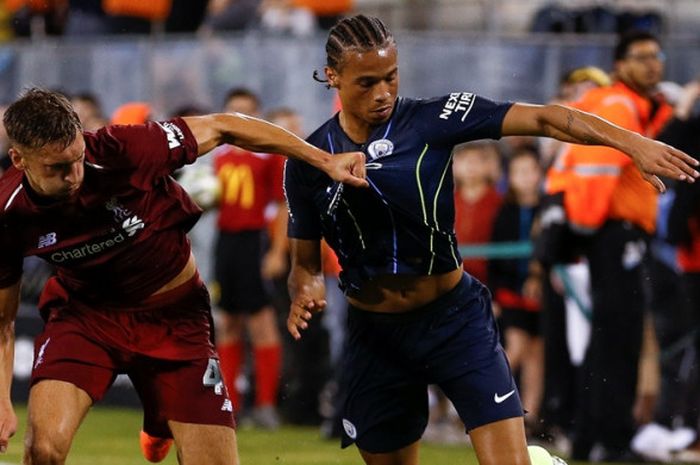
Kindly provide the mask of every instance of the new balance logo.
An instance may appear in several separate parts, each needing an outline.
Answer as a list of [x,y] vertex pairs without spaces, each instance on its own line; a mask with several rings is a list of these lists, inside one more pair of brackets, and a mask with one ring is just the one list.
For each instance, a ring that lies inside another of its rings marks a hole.
[[494,395],[494,402],[498,404],[502,403],[510,397],[515,393],[515,390],[511,390],[511,391],[507,393],[502,396],[499,396],[497,392]]
[[37,248],[38,247],[39,249],[54,245],[57,241],[56,233],[55,232],[51,232],[51,233],[39,237],[38,244]]
[[224,411],[233,412],[233,405],[231,401],[232,400],[226,399],[223,403],[222,408],[221,406],[221,411]]
[[137,231],[145,227],[144,223],[139,217],[135,215],[130,218],[127,218],[122,224],[123,229],[127,232],[128,236],[131,237],[135,235]]

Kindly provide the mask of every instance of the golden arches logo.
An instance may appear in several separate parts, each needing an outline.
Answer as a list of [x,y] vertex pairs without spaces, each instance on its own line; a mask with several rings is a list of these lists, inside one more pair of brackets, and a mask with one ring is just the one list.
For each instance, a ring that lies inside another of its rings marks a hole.
[[228,204],[237,204],[246,209],[251,208],[255,200],[255,183],[251,167],[247,165],[239,165],[227,164],[220,169],[219,176],[223,189],[222,202]]

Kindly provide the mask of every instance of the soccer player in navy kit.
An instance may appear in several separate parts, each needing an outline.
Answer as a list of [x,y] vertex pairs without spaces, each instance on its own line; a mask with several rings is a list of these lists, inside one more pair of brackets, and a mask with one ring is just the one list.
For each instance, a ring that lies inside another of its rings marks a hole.
[[454,214],[451,156],[453,145],[470,140],[515,135],[551,136],[569,142],[609,145],[629,153],[650,183],[664,189],[656,174],[691,181],[699,174],[688,164],[696,164],[684,153],[611,125],[591,115],[560,106],[540,106],[493,102],[468,92],[457,92],[427,101],[398,97],[397,47],[391,34],[380,20],[360,15],[342,20],[328,33],[326,75],[328,86],[338,90],[343,109],[310,136],[308,141],[333,153],[360,149],[366,154],[369,189],[357,189],[337,183],[306,163],[288,160],[284,183],[290,210],[289,234],[293,265],[289,280],[292,303],[286,326],[297,340],[313,315],[325,306],[319,243],[322,236],[337,253],[342,267],[341,284],[350,303],[349,338],[344,364],[344,384],[347,391],[343,412],[344,446],[354,442],[368,465],[417,465],[418,443],[428,420],[427,384],[438,384],[454,404],[469,433],[481,465],[529,464],[521,404],[494,324],[489,293],[483,285],[463,272],[453,229]]
[[169,175],[175,170],[225,142],[253,150],[288,154],[318,166],[339,181],[364,186],[364,158],[357,152],[336,159],[278,127],[257,119],[235,114],[180,118],[134,126],[109,126],[94,132],[82,132],[78,118],[67,100],[57,93],[32,88],[8,108],[3,120],[11,143],[9,154],[13,165],[0,180],[0,453],[5,451],[18,423],[10,399],[14,343],[14,321],[18,308],[23,256],[38,255],[54,265],[57,271],[44,290],[38,307],[47,324],[35,342],[35,354],[29,401],[25,464],[63,464],[75,433],[91,405],[102,397],[119,372],[130,375],[144,406],[144,429],[150,436],[175,439],[180,464],[238,464],[232,407],[220,376],[217,357],[211,339],[209,296],[197,272],[186,233],[202,212]]

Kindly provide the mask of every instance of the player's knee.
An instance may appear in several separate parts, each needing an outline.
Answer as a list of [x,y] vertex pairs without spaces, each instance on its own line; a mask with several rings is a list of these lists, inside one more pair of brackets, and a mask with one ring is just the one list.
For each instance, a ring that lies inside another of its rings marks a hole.
[[59,434],[53,434],[47,435],[39,435],[33,434],[27,437],[25,444],[25,463],[32,465],[63,465],[65,462],[69,447],[69,442]]

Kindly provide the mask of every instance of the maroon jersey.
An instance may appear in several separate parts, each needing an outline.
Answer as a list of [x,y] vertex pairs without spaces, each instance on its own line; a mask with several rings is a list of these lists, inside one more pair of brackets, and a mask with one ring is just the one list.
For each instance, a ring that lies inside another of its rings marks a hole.
[[182,270],[190,255],[190,245],[185,233],[196,223],[201,211],[169,174],[197,158],[197,143],[185,122],[180,118],[165,122],[152,122],[136,126],[109,126],[94,133],[84,132],[86,145],[84,181],[76,198],[58,203],[36,196],[21,172],[12,167],[0,180],[0,287],[7,287],[19,279],[22,269],[22,257],[32,255],[39,256],[55,266],[58,279],[73,298],[89,302],[99,302],[107,306],[139,302],[166,284]]

